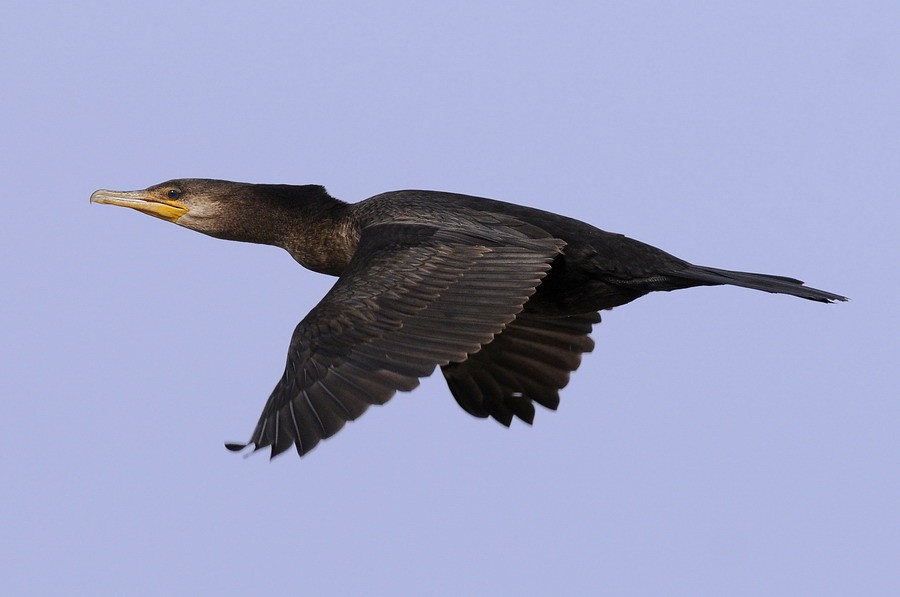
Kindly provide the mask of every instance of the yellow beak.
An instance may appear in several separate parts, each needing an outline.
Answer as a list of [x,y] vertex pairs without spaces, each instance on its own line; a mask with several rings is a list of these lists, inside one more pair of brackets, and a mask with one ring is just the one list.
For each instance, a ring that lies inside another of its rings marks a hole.
[[179,201],[152,197],[145,191],[121,191],[97,190],[92,195],[90,201],[94,203],[107,204],[132,208],[150,215],[173,223],[188,212],[188,207]]

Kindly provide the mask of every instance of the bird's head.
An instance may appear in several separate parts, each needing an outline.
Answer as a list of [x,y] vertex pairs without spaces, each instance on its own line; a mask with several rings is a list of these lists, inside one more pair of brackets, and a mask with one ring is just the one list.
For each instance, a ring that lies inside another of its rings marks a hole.
[[135,191],[98,190],[91,195],[91,202],[127,207],[179,225],[215,236],[228,236],[229,228],[234,225],[230,221],[240,217],[249,201],[249,191],[254,185],[207,179],[175,179]]

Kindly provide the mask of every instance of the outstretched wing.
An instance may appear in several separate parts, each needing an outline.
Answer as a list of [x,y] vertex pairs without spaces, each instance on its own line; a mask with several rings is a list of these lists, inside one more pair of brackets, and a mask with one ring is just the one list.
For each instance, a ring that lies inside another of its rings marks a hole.
[[594,324],[600,322],[600,313],[593,312],[563,317],[553,317],[525,310],[488,344],[462,362],[452,362],[441,367],[450,389],[460,406],[472,415],[483,418],[490,416],[508,427],[514,415],[531,424],[535,413],[533,401],[554,410],[559,404],[558,391],[568,383],[570,374],[579,366],[582,354],[593,349],[594,343],[588,335]]
[[554,238],[533,238],[509,228],[498,230],[474,227],[463,231],[416,224],[386,224],[364,229],[356,254],[333,288],[295,329],[290,345],[285,372],[273,391],[248,444],[228,444],[229,449],[238,450],[252,444],[256,450],[270,445],[272,457],[294,445],[301,456],[364,412],[370,404],[385,404],[397,390],[408,391],[416,387],[420,378],[430,375],[436,366],[463,360],[493,339],[520,312],[565,243]]

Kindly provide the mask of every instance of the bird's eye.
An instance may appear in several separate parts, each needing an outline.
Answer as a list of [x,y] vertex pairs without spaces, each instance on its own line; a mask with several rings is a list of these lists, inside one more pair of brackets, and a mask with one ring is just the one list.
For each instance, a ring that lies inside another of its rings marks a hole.
[[181,194],[180,190],[174,189],[169,189],[167,192],[167,197],[170,199],[177,199]]

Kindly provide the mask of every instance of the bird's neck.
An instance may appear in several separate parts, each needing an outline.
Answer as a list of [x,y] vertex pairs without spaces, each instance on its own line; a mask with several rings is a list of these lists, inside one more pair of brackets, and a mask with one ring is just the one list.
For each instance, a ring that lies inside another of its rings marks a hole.
[[351,214],[351,206],[336,199],[327,196],[299,212],[292,212],[281,233],[278,245],[285,249],[299,263],[309,270],[330,275],[339,276],[346,267],[355,252],[359,236]]
[[358,241],[358,232],[353,215],[352,206],[330,196],[323,187],[315,185],[236,184],[228,198],[227,209],[221,208],[210,220],[212,225],[204,226],[202,220],[192,222],[192,228],[218,238],[277,246],[287,250],[296,261],[310,270],[331,275],[340,275],[351,259]]

